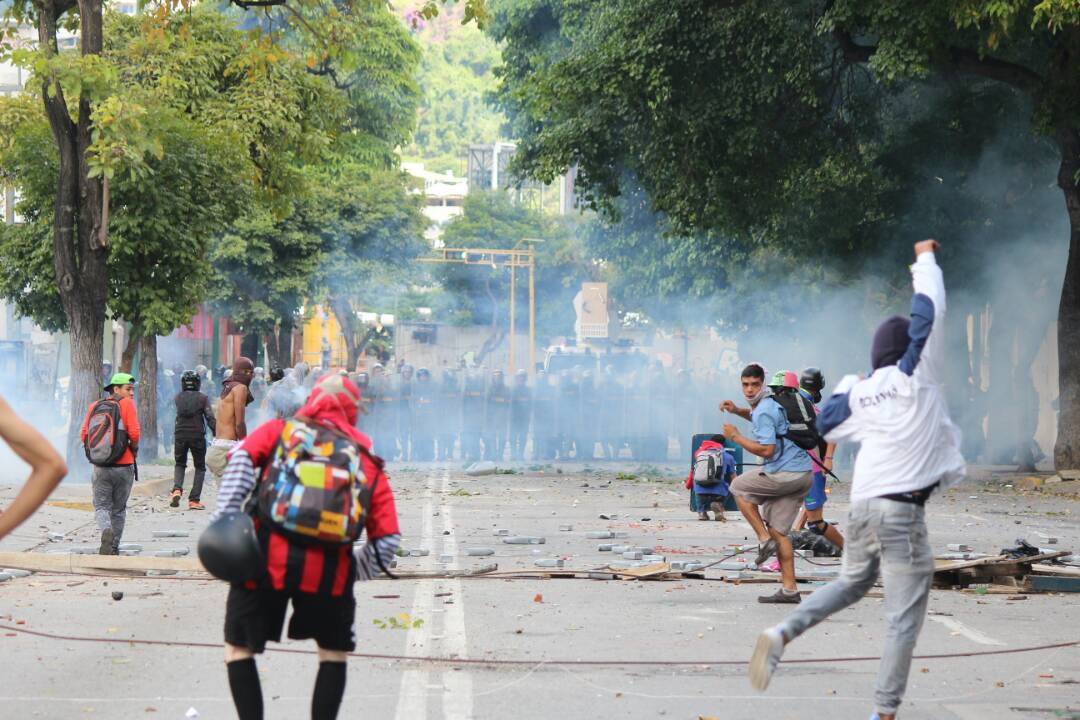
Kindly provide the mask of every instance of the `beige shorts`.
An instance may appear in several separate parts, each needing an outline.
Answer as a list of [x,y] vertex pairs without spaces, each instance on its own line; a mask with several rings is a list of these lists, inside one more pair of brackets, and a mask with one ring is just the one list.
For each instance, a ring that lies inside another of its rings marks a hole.
[[228,452],[239,443],[239,441],[223,439],[214,439],[206,454],[206,466],[215,477],[220,478],[223,473],[228,461]]
[[768,474],[760,471],[751,471],[738,476],[731,484],[731,492],[760,507],[761,516],[768,527],[786,534],[794,522],[803,503],[804,498],[812,485],[813,477],[812,472],[780,472]]

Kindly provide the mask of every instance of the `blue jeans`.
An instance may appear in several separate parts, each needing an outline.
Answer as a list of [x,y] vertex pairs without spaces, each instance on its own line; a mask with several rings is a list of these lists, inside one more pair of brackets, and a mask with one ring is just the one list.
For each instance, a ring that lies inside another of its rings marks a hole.
[[925,617],[934,566],[925,523],[925,511],[922,506],[879,498],[854,502],[848,515],[842,569],[839,579],[816,591],[778,626],[790,641],[829,616],[855,603],[867,593],[876,581],[880,570],[884,584],[884,605],[888,628],[875,691],[876,712],[896,714],[905,690],[914,647]]

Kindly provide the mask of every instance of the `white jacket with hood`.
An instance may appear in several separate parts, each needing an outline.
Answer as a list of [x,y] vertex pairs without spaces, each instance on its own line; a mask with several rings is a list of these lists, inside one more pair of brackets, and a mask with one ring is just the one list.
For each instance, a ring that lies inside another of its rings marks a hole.
[[943,387],[945,364],[943,333],[946,303],[943,275],[933,252],[923,252],[911,267],[914,289],[908,347],[898,363],[878,368],[867,378],[850,375],[842,379],[816,419],[818,428],[829,442],[853,441],[861,444],[855,463],[851,502],[885,495],[915,491],[938,484],[942,489],[958,482],[965,475],[965,462],[960,452],[960,432],[950,419]]

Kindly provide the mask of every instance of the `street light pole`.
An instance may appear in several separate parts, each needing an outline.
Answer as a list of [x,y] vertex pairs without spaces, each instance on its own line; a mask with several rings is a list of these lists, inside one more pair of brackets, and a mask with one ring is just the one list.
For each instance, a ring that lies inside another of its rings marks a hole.
[[508,375],[513,375],[515,371],[516,357],[515,353],[516,347],[516,269],[515,263],[510,263],[510,302],[509,309],[510,319],[509,324],[510,328],[509,351],[509,368]]

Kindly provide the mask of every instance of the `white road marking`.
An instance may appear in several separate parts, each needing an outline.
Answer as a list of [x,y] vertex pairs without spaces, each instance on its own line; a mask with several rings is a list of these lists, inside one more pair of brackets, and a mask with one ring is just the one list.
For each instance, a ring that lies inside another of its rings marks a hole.
[[[435,583],[416,583],[411,618],[424,620],[423,625],[409,629],[406,640],[406,652],[411,655],[432,655],[467,658],[468,654],[464,601],[460,579],[449,579]],[[474,712],[472,675],[466,670],[447,669],[442,671],[441,683],[433,682],[433,671],[419,666],[403,671],[394,720],[427,720],[429,708],[429,690],[442,697],[442,717],[448,720],[471,720]],[[419,546],[430,549],[430,554],[420,561],[424,570],[434,569],[434,558],[447,554],[453,559],[445,567],[453,570],[460,569],[452,508],[442,503],[437,508],[443,531],[450,531],[449,535],[436,536],[434,527],[436,480],[435,474],[428,477],[422,509],[422,529]],[[445,494],[449,488],[449,472],[444,470],[438,490]],[[450,594],[445,598],[452,601],[446,605],[434,596],[436,592]],[[442,628],[436,628],[435,624],[441,616]],[[441,540],[441,549],[434,548],[437,540]]]
[[1005,646],[1005,643],[990,637],[977,630],[969,627],[949,616],[933,615],[927,615],[928,619],[938,623],[978,644],[997,646]]
[[[443,592],[450,592],[452,603],[445,605],[443,636],[440,644],[445,656],[468,658],[464,600],[461,581],[453,578],[442,584]],[[443,712],[446,720],[470,720],[473,716],[473,686],[471,672],[463,669],[447,669],[443,671],[443,683],[445,688],[443,696]],[[443,520],[443,529],[450,531],[449,535],[443,535],[443,545],[441,553],[453,557],[449,569],[459,569],[458,550],[453,522],[452,508],[448,505],[442,505],[439,510]],[[442,479],[442,488],[445,493],[448,489],[449,473],[445,472]]]
[[[402,676],[394,720],[426,720],[429,678],[430,672],[421,665],[404,670]],[[434,597],[430,586],[425,583],[414,583],[414,598],[411,614],[412,619],[424,619],[423,625],[409,629],[406,638],[406,653],[412,655],[425,655],[431,653]],[[433,497],[435,477],[429,476],[422,508],[422,527],[420,547],[431,548],[433,537]],[[420,559],[424,569],[432,569],[433,558],[429,556]]]

